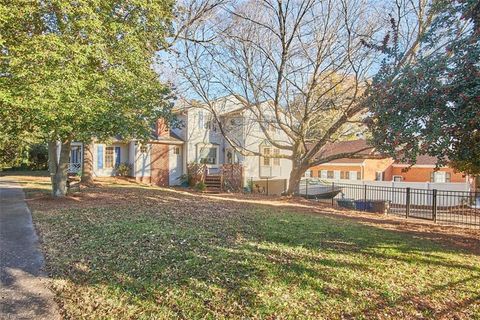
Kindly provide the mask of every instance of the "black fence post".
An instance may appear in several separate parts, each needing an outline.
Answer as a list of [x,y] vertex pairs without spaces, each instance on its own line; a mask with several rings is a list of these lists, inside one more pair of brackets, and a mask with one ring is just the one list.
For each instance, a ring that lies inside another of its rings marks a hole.
[[477,205],[477,198],[478,196],[477,191],[478,193],[477,188],[475,188],[474,195],[474,199],[472,205],[476,208],[478,207],[476,207]]
[[407,187],[406,190],[406,217],[408,220],[410,213],[410,189],[411,191],[410,187]]
[[[478,208],[477,205],[480,205],[480,200],[477,204],[477,196],[478,198],[477,190],[477,186],[475,185],[474,199],[473,204],[475,215],[474,214],[475,220],[475,224],[477,224],[477,217],[480,215],[476,213],[478,209],[480,214],[479,206]],[[480,225],[479,226],[480,228]]]
[[250,189],[252,195],[254,190],[253,181],[253,177],[251,177],[250,180]]
[[432,217],[434,222],[436,223],[437,221],[437,189],[433,189],[432,200]]
[[266,183],[266,193],[268,197],[269,194],[269,179],[267,176]]
[[334,182],[332,182],[332,206],[334,206],[334,198],[333,194],[334,190]]
[[303,181],[305,181],[305,185],[306,191],[305,190],[306,194],[306,198],[308,199],[308,178]]
[[365,183],[364,188],[364,211],[367,211],[367,186]]

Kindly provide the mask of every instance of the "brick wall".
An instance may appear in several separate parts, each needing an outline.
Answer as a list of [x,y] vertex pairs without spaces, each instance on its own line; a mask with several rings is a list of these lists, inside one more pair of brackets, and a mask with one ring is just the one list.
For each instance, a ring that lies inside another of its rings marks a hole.
[[170,131],[168,127],[168,126],[163,118],[159,118],[156,123],[156,132],[159,137],[162,136],[168,136]]
[[366,159],[364,162],[365,166],[364,167],[364,174],[363,179],[369,181],[374,181],[376,177],[376,172],[383,172],[384,174],[384,180],[388,181],[387,176],[391,177],[390,170],[392,164],[393,164],[394,160],[390,158],[385,158],[387,159]]
[[[342,165],[321,165],[309,168],[312,170],[312,177],[319,177],[319,170],[336,171],[361,171],[363,175],[363,180],[370,181],[375,181],[375,172],[380,171],[384,172],[384,181],[392,181],[394,175],[403,176],[403,181],[410,182],[430,182],[431,174],[434,170],[434,168],[413,167],[409,170],[405,172],[401,171],[406,168],[393,166],[393,159],[389,158],[387,159],[366,159],[364,169],[361,168],[360,164],[357,165],[353,164],[349,166]],[[451,168],[442,168],[438,171],[450,172],[451,176],[451,182],[466,182],[467,179],[463,173],[457,172]]]
[[320,166],[311,167],[310,170],[312,170],[312,177],[319,178],[320,178],[320,170],[335,171],[357,171],[361,172],[362,169],[360,165],[353,165],[349,166],[341,165],[318,165]]
[[[410,182],[430,182],[431,178],[431,174],[434,170],[434,168],[427,168],[411,167],[407,172],[402,171],[406,167],[393,167],[391,172],[392,176],[391,181],[394,175],[403,176],[403,181]],[[442,168],[438,170],[451,173],[451,182],[466,182],[466,177],[462,173],[456,172],[451,168]]]
[[150,183],[160,186],[169,186],[169,146],[164,144],[152,144],[151,157],[151,179]]

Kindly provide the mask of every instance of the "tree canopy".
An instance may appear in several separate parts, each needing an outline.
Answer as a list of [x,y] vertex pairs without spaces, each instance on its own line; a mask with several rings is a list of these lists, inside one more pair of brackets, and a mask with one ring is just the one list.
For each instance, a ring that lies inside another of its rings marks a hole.
[[[358,124],[368,109],[363,100],[365,89],[371,81],[372,66],[376,65],[377,51],[362,44],[362,38],[376,39],[387,22],[382,19],[383,13],[375,9],[377,2],[358,0],[321,1],[305,0],[300,1],[260,0],[228,2],[218,8],[213,18],[198,26],[195,35],[201,35],[206,41],[192,43],[185,42],[181,51],[179,74],[185,79],[187,90],[197,98],[205,108],[215,115],[218,97],[234,95],[255,116],[262,132],[269,144],[280,150],[278,157],[290,159],[293,163],[287,193],[293,193],[305,171],[310,167],[345,157],[360,157],[361,150],[328,156],[324,156],[329,145],[363,131]],[[402,29],[405,49],[415,46],[416,30],[425,26],[423,21],[427,1],[398,0],[386,3],[388,10],[401,17],[409,16],[409,20]],[[246,153],[260,154],[260,150],[252,150],[229,138],[230,144]],[[268,132],[271,125],[283,137],[282,141]],[[222,132],[222,122],[217,121]],[[398,11],[392,3],[399,5]],[[267,120],[265,114],[272,115]]]
[[87,141],[93,137],[105,139],[114,135],[144,139],[150,134],[150,126],[159,116],[171,121],[171,88],[159,81],[159,77],[154,68],[159,51],[167,45],[166,39],[170,33],[174,2],[170,0],[148,0],[126,1],[104,0],[80,0],[75,2],[64,0],[48,0],[44,1],[1,1],[0,6],[0,114],[2,121],[1,133],[12,138],[29,131],[47,142],[60,142],[67,147],[71,141]]
[[434,16],[430,27],[424,31],[415,58],[407,61],[403,59],[404,52],[398,49],[396,38],[397,22],[392,18],[392,37],[387,37],[382,45],[377,46],[386,56],[379,72],[374,79],[370,89],[368,102],[372,113],[368,120],[377,147],[393,157],[415,163],[417,155],[426,154],[438,157],[438,165],[450,164],[461,171],[473,174],[480,174],[480,2],[470,0],[458,1],[437,1],[430,9]]

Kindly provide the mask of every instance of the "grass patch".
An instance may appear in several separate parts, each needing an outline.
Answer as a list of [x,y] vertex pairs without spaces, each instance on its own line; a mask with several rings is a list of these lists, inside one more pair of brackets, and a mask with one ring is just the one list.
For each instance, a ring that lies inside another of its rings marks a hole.
[[64,313],[68,318],[157,319],[184,318],[326,318],[480,318],[480,257],[475,254],[442,245],[419,236],[367,226],[345,219],[297,212],[293,209],[275,208],[264,205],[252,205],[185,195],[163,190],[133,186],[110,185],[91,192],[119,194],[130,201],[107,204],[103,201],[88,206],[51,209],[40,207],[34,210],[34,220],[41,233],[49,272],[53,278],[53,287]]

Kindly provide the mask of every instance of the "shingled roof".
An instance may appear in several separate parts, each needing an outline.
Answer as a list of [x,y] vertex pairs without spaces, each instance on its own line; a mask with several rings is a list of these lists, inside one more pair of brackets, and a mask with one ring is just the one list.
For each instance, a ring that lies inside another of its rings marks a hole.
[[[368,145],[367,141],[364,139],[360,139],[356,140],[346,141],[341,141],[325,145],[319,152],[317,155],[322,158],[328,157],[334,155],[344,153],[353,153],[363,149],[366,149],[358,153],[358,155],[367,156],[372,155],[370,156],[374,157],[374,148]],[[340,159],[333,160],[328,163],[350,163],[354,164],[362,163],[365,159],[342,158]]]
[[[416,161],[415,165],[425,165],[434,166],[436,165],[438,160],[436,157],[427,155],[418,155],[416,159]],[[397,161],[395,164],[402,165],[410,165],[410,163]]]

